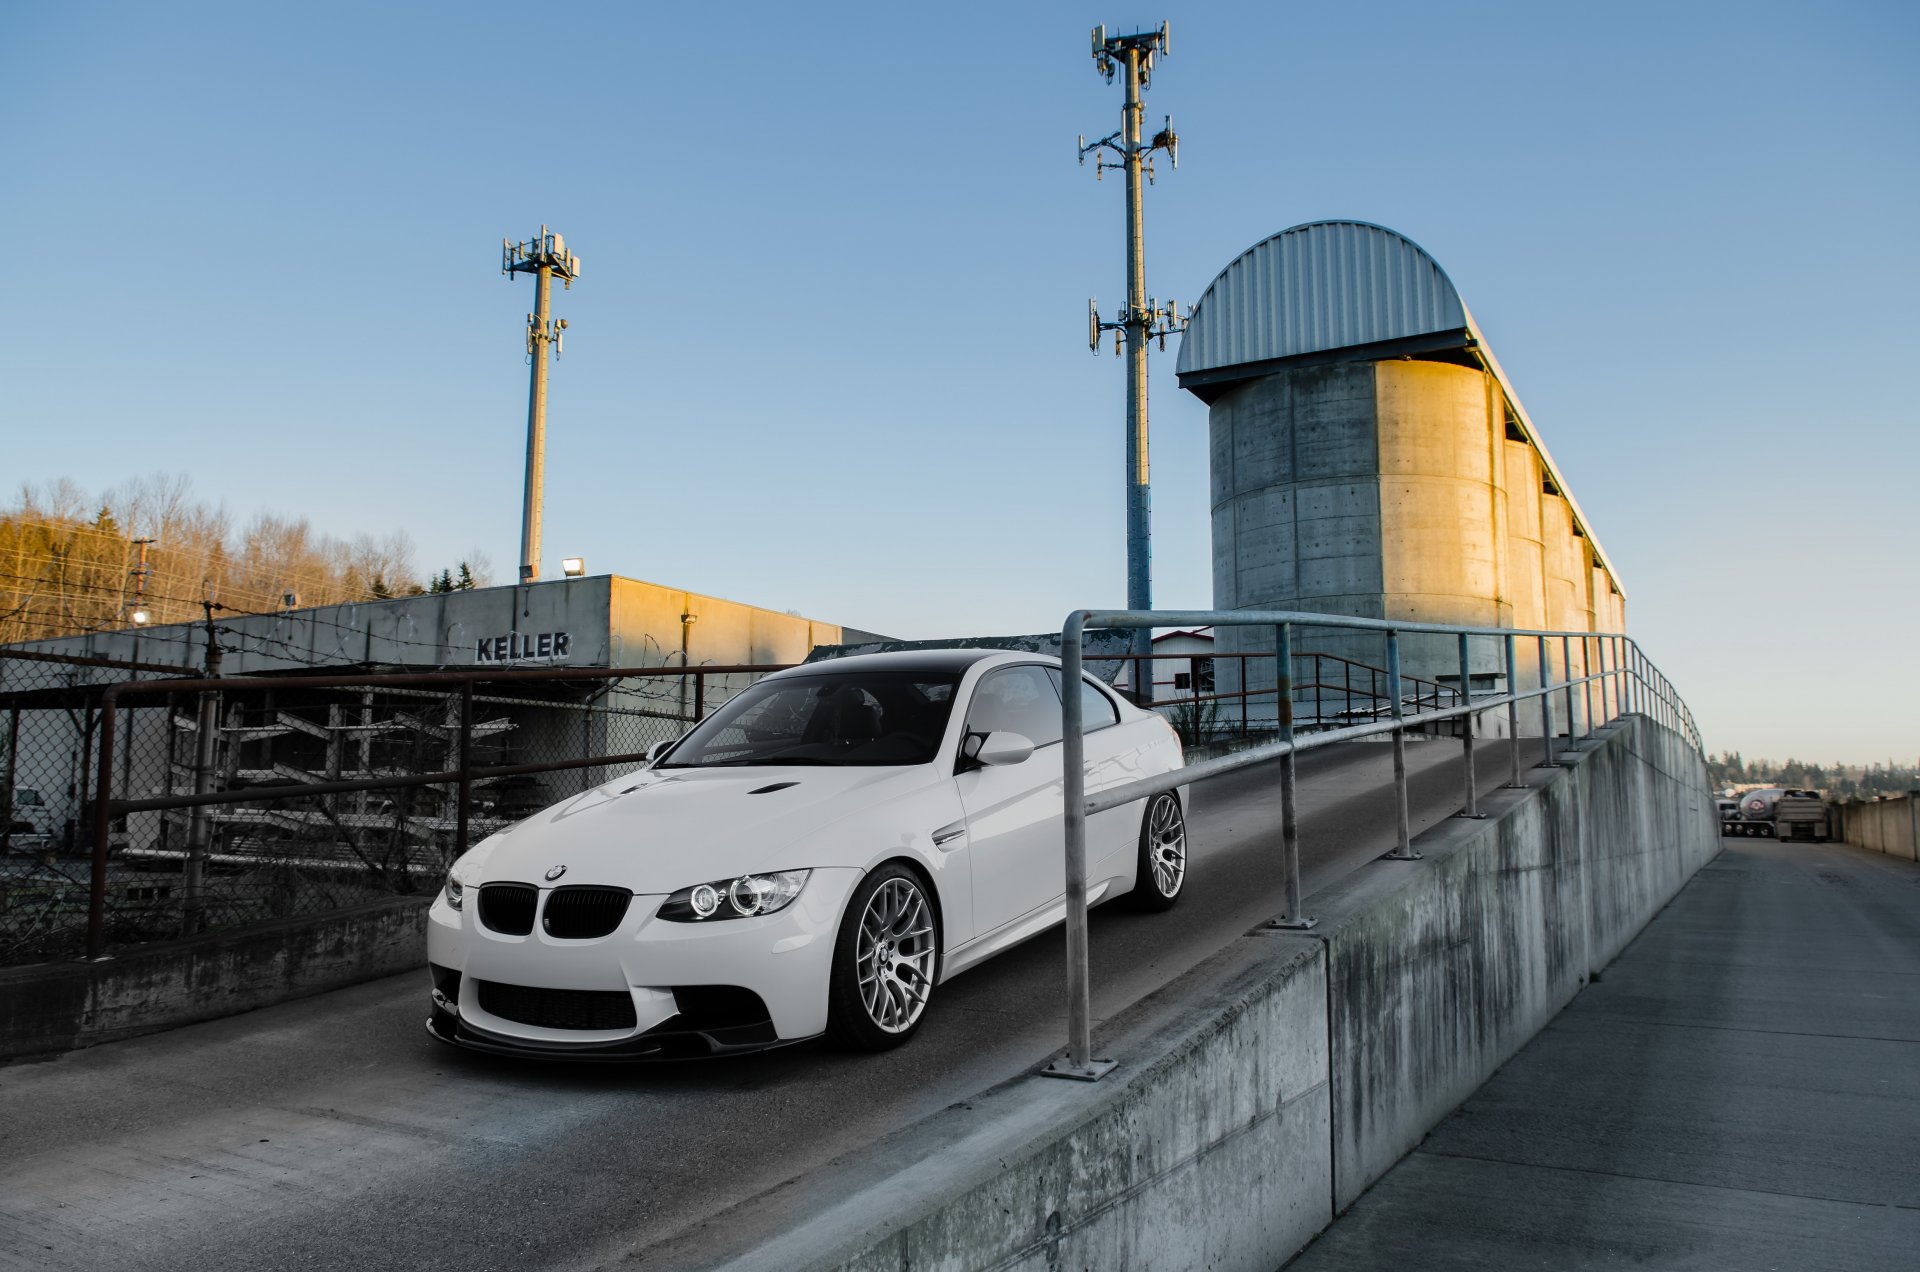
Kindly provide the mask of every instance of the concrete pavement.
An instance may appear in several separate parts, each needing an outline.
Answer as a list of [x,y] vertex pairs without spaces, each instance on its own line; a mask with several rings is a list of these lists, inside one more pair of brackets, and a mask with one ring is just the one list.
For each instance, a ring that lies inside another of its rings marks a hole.
[[1785,845],[1772,840],[1741,840],[1729,845],[1568,1009],[1288,1266],[1289,1272],[1339,1272],[1399,1265],[1478,1272],[1509,1268],[1910,1269],[1920,1248],[1920,866],[1843,845]]

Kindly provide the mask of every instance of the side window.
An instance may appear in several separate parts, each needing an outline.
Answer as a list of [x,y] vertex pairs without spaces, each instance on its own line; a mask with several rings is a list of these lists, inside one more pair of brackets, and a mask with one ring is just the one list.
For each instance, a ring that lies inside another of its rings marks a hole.
[[1046,669],[1036,666],[1017,666],[988,673],[976,688],[968,711],[967,728],[969,732],[981,733],[1005,731],[1028,737],[1037,748],[1058,741],[1062,738],[1060,702]]
[[[1083,679],[1081,687],[1082,693],[1083,733],[1090,733],[1102,728],[1118,723],[1118,714],[1110,699],[1090,683]],[[1049,669],[1048,673],[1055,691],[1059,692],[1063,682],[1061,674],[1057,669]]]

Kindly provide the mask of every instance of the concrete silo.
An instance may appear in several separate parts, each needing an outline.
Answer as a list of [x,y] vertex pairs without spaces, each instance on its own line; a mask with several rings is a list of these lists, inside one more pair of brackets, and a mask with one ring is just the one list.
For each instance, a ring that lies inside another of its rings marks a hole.
[[[1619,581],[1507,379],[1444,271],[1416,244],[1389,229],[1357,222],[1328,220],[1295,227],[1253,246],[1219,274],[1196,308],[1179,353],[1179,383],[1209,404],[1215,607],[1225,609],[1281,609],[1386,619],[1580,630],[1619,630],[1624,613]],[[1457,684],[1458,651],[1451,639],[1407,640],[1402,663],[1407,675]],[[1354,633],[1301,631],[1295,648],[1381,666],[1382,640]],[[1478,690],[1504,686],[1504,664],[1496,642],[1477,642],[1470,671]],[[1225,627],[1216,634],[1222,652],[1268,651],[1270,631]],[[1250,688],[1272,685],[1270,666],[1253,665]],[[1534,680],[1532,650],[1521,648],[1521,683]]]

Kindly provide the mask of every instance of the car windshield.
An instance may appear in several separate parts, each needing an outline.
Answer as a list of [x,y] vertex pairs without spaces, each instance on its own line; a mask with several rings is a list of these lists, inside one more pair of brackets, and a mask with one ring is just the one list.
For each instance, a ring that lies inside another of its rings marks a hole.
[[905,671],[822,671],[818,673],[772,678],[753,685],[691,731],[658,768],[767,765],[906,766],[933,760],[951,713],[958,674]]

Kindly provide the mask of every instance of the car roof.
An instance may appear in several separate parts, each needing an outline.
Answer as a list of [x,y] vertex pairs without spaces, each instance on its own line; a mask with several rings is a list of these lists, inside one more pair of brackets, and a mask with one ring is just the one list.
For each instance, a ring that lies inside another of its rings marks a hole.
[[937,648],[881,652],[832,658],[804,664],[772,674],[781,677],[796,677],[830,671],[836,673],[848,671],[929,672],[945,674],[960,674],[977,665],[989,661],[1012,662],[1036,662],[1058,666],[1058,660],[1047,655],[978,647],[944,647]]

